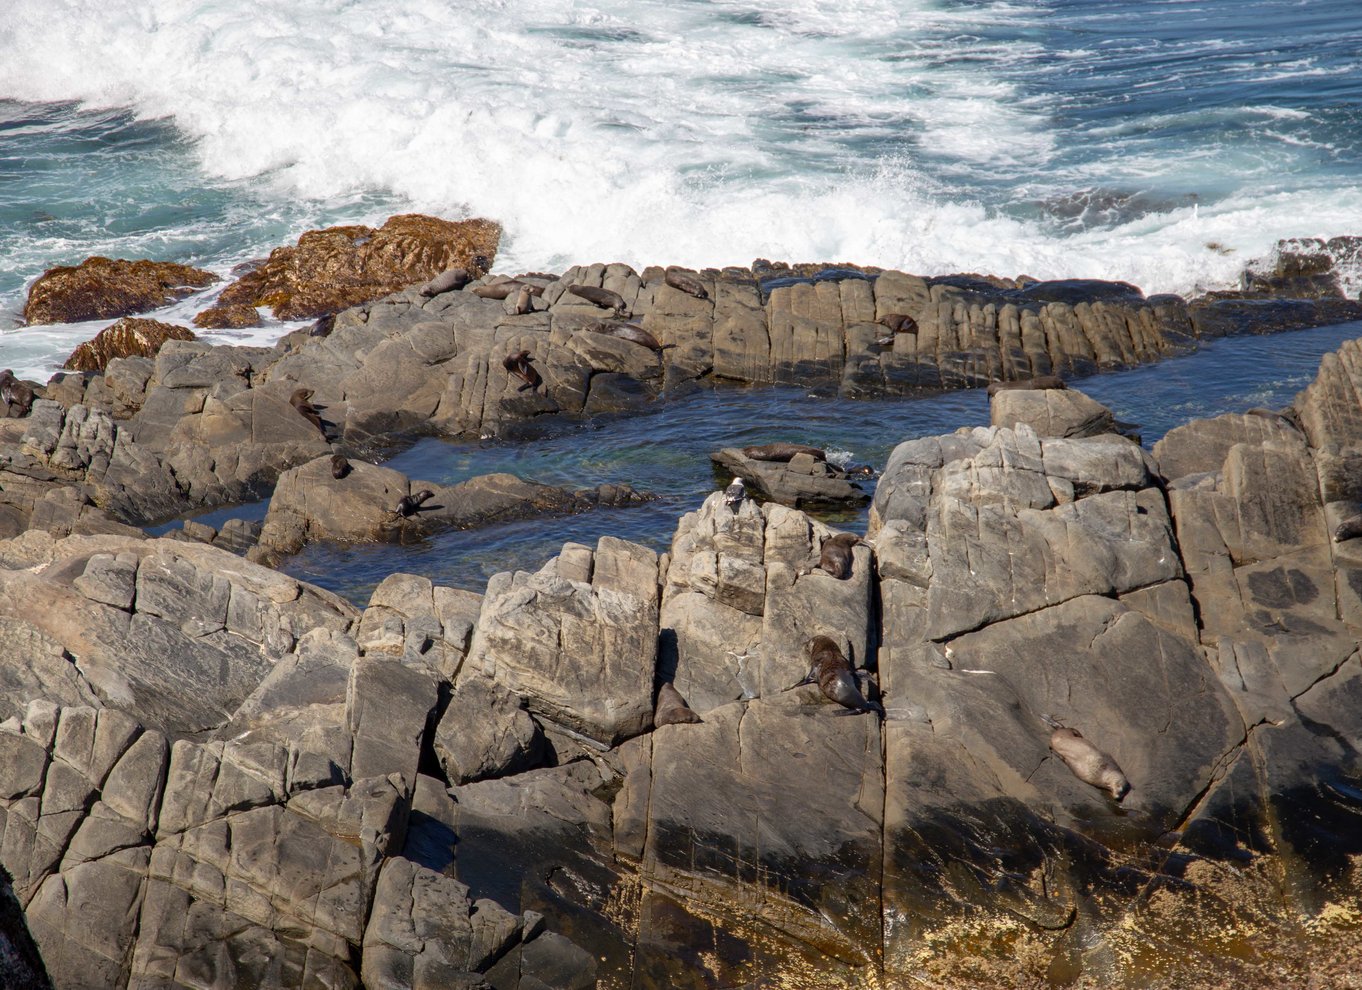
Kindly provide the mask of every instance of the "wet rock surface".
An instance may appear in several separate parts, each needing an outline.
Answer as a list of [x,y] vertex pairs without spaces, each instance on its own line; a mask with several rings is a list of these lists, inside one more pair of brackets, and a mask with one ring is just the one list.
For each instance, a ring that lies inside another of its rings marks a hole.
[[218,281],[218,277],[210,272],[173,262],[111,259],[97,256],[86,259],[80,265],[54,268],[40,276],[30,288],[24,311],[24,320],[30,324],[67,323],[123,317],[158,308]]
[[153,357],[168,339],[191,340],[196,339],[192,332],[183,327],[154,320],[125,317],[99,333],[93,339],[78,346],[65,363],[64,368],[77,371],[104,371],[110,361],[116,358],[139,357]]

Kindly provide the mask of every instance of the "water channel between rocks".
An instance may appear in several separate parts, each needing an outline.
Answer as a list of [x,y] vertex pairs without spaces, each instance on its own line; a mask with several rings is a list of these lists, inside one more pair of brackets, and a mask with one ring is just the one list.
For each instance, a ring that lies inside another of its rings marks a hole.
[[[626,483],[661,497],[638,507],[539,518],[441,534],[411,544],[312,544],[280,566],[285,573],[337,592],[363,607],[376,584],[395,571],[424,575],[438,584],[482,592],[489,576],[504,570],[537,570],[568,541],[591,545],[607,534],[665,551],[682,514],[696,508],[719,483],[707,455],[723,447],[789,441],[825,447],[833,457],[882,469],[892,449],[905,440],[988,424],[988,397],[982,388],[908,398],[853,400],[817,394],[795,387],[719,387],[657,404],[655,408],[636,415],[569,424],[539,440],[458,442],[426,437],[384,463],[414,479],[451,485],[481,474],[505,472],[545,484],[584,489],[605,482]],[[1097,375],[1070,383],[1112,409],[1118,420],[1135,425],[1148,447],[1174,427],[1189,421],[1257,407],[1282,408],[1315,377],[1321,357],[1362,333],[1362,321],[1302,331],[1211,341],[1192,354],[1129,370]],[[268,501],[200,514],[197,520],[216,527],[229,518],[263,519]],[[864,532],[866,511],[819,515],[832,526]]]

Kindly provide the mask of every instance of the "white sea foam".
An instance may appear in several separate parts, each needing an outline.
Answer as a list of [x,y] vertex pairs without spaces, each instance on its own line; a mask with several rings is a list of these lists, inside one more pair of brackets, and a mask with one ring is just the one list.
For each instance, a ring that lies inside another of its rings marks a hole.
[[[506,227],[498,268],[545,270],[596,260],[712,266],[769,259],[851,261],[933,274],[964,270],[1051,277],[1120,277],[1155,293],[1231,285],[1248,259],[1267,254],[1276,238],[1362,232],[1362,195],[1351,182],[1340,189],[1290,183],[1296,155],[1316,155],[1330,146],[1290,129],[1312,114],[1274,104],[1230,109],[1215,104],[1088,121],[1080,136],[1092,153],[1076,156],[1062,118],[1070,106],[1042,85],[1044,71],[1098,72],[1106,59],[1154,78],[1137,46],[1114,54],[1080,31],[1066,48],[1035,40],[1051,27],[1041,7],[1002,0],[946,8],[933,0],[868,0],[855,12],[817,0],[712,0],[708,3],[542,0],[110,0],[78,10],[41,0],[9,0],[0,32],[0,97],[132,108],[145,118],[169,118],[192,142],[206,182],[245,190],[303,224],[311,214],[283,204],[318,203],[351,221],[377,223],[399,209],[497,218]],[[1016,206],[1103,188],[1145,191],[1165,209],[1063,229]],[[159,255],[165,236],[95,232],[79,244],[28,242],[0,259],[0,276],[32,280],[42,259],[71,254]],[[65,329],[23,332],[36,367],[94,332],[90,325]],[[1242,51],[1241,41],[1179,40],[1177,72],[1211,74],[1193,58]],[[1250,147],[1223,143],[1217,134],[1267,117],[1272,131]],[[269,245],[243,241],[198,262],[219,271]],[[1283,58],[1256,75],[1314,72],[1317,62]],[[1206,140],[1166,148],[1162,134],[1205,132]],[[3,333],[0,348],[10,358],[17,334]]]

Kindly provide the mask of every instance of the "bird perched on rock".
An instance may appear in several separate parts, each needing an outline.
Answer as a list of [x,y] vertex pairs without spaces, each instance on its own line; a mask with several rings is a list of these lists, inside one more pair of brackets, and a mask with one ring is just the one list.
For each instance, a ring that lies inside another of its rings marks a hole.
[[520,379],[525,383],[516,391],[535,390],[542,384],[542,378],[532,364],[533,359],[529,350],[522,350],[517,353],[506,357],[503,361],[503,366],[511,375]]
[[746,496],[745,482],[740,477],[735,479],[724,491],[724,501],[726,506],[736,514]]
[[877,704],[867,701],[861,691],[850,663],[833,640],[826,636],[817,636],[809,641],[808,647],[811,658],[811,666],[808,675],[790,689],[817,682],[824,697],[841,705],[850,712],[877,712],[883,715],[883,709]]
[[1063,761],[1077,778],[1088,784],[1108,792],[1119,803],[1131,789],[1129,781],[1114,759],[1085,738],[1078,730],[1064,726],[1051,716],[1042,713],[1041,717],[1052,729],[1049,744],[1050,749]]
[[408,518],[418,513],[422,504],[433,496],[432,490],[422,490],[402,497],[399,501],[394,513],[401,518]]

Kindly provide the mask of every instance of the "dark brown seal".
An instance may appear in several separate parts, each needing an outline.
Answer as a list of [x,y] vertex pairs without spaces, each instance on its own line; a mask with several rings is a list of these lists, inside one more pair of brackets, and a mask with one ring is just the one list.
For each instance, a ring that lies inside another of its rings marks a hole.
[[[865,545],[865,541],[855,534],[843,533],[829,537],[822,542],[819,562],[816,566],[835,578],[842,580],[849,578],[852,572],[853,560],[853,548],[858,545]],[[816,568],[809,568],[801,573],[807,574]]]
[[294,391],[289,400],[290,404],[306,419],[325,435],[325,430],[316,407],[311,404],[310,400],[313,395],[313,390],[306,388],[299,388]]
[[1333,534],[1333,542],[1342,542],[1362,536],[1362,514],[1357,514],[1346,519],[1337,526]]
[[462,267],[454,267],[447,270],[422,285],[419,290],[420,295],[429,298],[451,291],[462,289],[470,279],[469,271]]
[[820,462],[826,462],[826,452],[820,448],[794,443],[774,443],[742,448],[742,452],[745,457],[754,460],[782,462],[788,462],[798,454],[807,454]]
[[400,499],[395,510],[396,515],[403,518],[408,518],[417,513],[423,503],[432,497],[434,493],[430,490],[424,490],[405,496]]
[[709,298],[707,291],[697,278],[682,270],[673,268],[667,268],[664,277],[665,284],[682,292],[702,300]]
[[893,334],[904,333],[916,334],[918,330],[918,324],[914,318],[905,314],[887,314],[877,322],[889,328]]
[[670,682],[663,684],[659,690],[654,718],[655,727],[672,724],[690,724],[703,722],[700,716],[691,709],[683,697]]
[[516,354],[510,355],[503,360],[503,367],[512,375],[520,379],[525,383],[519,387],[518,391],[533,390],[537,389],[542,382],[542,378],[532,364],[533,358],[528,350],[522,350]]
[[1067,385],[1060,377],[1053,375],[1041,375],[1029,379],[1014,381],[998,381],[988,384],[987,393],[991,398],[1002,391],[1013,390],[1067,390]]
[[812,662],[808,675],[794,687],[816,682],[825,697],[854,712],[882,712],[880,706],[866,700],[860,689],[851,665],[833,640],[826,636],[816,636],[807,643]]
[[514,291],[518,290],[520,284],[509,278],[503,278],[498,281],[476,286],[471,290],[474,294],[482,298],[494,300],[504,300]]
[[603,321],[590,323],[585,326],[588,331],[611,336],[638,344],[658,353],[667,348],[675,348],[674,344],[661,344],[651,333],[635,323],[620,323]]
[[4,407],[0,415],[10,418],[22,418],[30,412],[34,399],[33,389],[26,383],[16,378],[10,369],[4,369],[0,374],[0,402]]
[[1042,719],[1052,728],[1049,744],[1050,749],[1063,761],[1077,778],[1090,785],[1108,792],[1119,803],[1131,789],[1129,781],[1113,758],[1082,736],[1078,730],[1063,726],[1050,716],[1042,715]]
[[616,316],[629,316],[628,305],[620,294],[608,289],[589,286],[575,285],[568,285],[567,291],[599,307],[613,310]]
[[347,459],[342,455],[338,453],[332,455],[331,462],[331,471],[333,478],[339,480],[345,478],[350,470],[350,465]]

